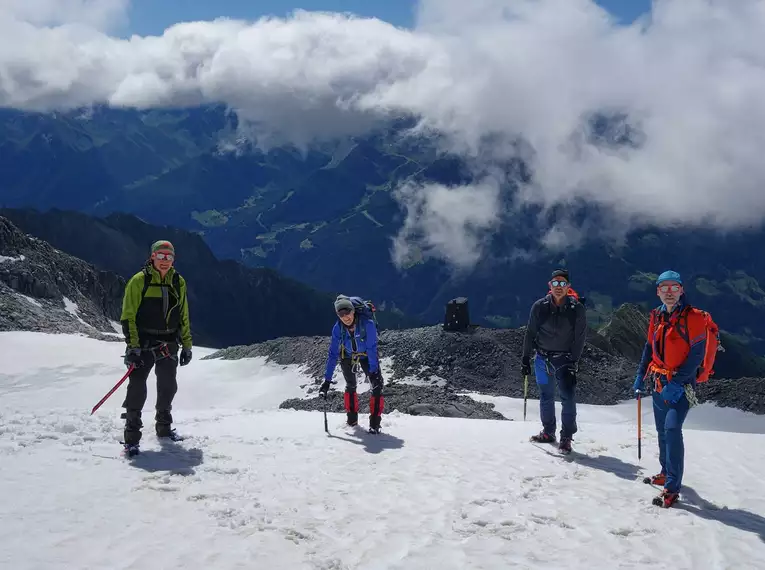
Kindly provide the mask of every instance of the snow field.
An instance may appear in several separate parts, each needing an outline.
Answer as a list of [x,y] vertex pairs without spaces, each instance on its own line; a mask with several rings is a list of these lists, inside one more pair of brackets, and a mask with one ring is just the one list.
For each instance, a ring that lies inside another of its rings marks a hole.
[[[537,401],[529,401],[527,422],[522,422],[522,401],[498,398],[498,408],[515,421],[468,420],[385,414],[379,437],[345,426],[343,414],[329,414],[330,436],[324,432],[322,413],[275,409],[283,399],[303,395],[306,379],[295,369],[264,364],[263,360],[201,361],[207,350],[195,349],[193,363],[179,370],[179,391],[173,412],[178,430],[191,436],[183,442],[161,444],[153,435],[153,385],[144,410],[143,454],[129,462],[120,457],[122,387],[91,417],[90,409],[124,373],[121,345],[76,337],[3,332],[0,341],[0,569],[88,568],[132,569],[159,568],[433,569],[494,568],[765,568],[764,418],[726,409],[727,431],[707,430],[702,423],[685,430],[686,468],[683,502],[668,511],[649,504],[657,490],[639,480],[659,469],[652,417],[643,418],[643,460],[638,462],[634,402],[615,407],[581,406],[573,456],[559,457],[552,447],[530,444],[527,437],[539,430]],[[697,422],[716,417],[715,407],[700,407]],[[738,420],[749,433],[734,432]]]

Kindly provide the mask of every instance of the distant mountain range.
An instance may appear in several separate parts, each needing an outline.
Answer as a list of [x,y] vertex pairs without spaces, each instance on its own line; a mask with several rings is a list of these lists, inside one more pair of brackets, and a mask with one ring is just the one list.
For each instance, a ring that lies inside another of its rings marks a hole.
[[[218,347],[252,343],[284,336],[327,334],[335,320],[333,306],[334,295],[316,290],[267,268],[249,268],[230,260],[218,261],[199,235],[172,228],[152,226],[129,214],[115,214],[102,219],[74,212],[3,209],[0,213],[9,228],[13,227],[15,235],[20,233],[15,226],[64,252],[95,266],[89,271],[111,276],[108,300],[94,299],[109,319],[119,321],[124,282],[140,270],[148,255],[149,246],[158,239],[168,239],[173,242],[177,254],[176,267],[187,280],[192,328],[196,344]],[[378,314],[382,326],[403,327],[407,321],[399,315],[383,310]],[[94,277],[74,279],[76,285],[71,289],[81,291]],[[50,258],[37,269],[44,274],[50,273]]]
[[[133,271],[157,232],[124,215],[134,214],[149,224],[167,225],[198,234],[198,241],[185,233],[195,256],[237,260],[250,267],[268,267],[311,288],[318,306],[337,292],[367,296],[387,310],[416,322],[441,322],[445,303],[454,296],[467,295],[475,324],[516,327],[525,323],[531,303],[545,293],[550,270],[563,264],[570,268],[574,287],[588,298],[590,324],[601,327],[623,302],[635,303],[646,309],[659,303],[652,284],[656,274],[669,267],[684,274],[690,301],[712,312],[720,325],[738,341],[764,354],[765,336],[760,331],[765,315],[765,262],[759,251],[765,231],[757,227],[747,234],[718,235],[712,231],[648,230],[630,235],[624,245],[590,241],[565,254],[552,254],[538,246],[535,225],[521,214],[490,239],[486,254],[470,272],[454,275],[443,262],[415,256],[406,268],[397,268],[391,260],[391,240],[403,224],[404,214],[392,191],[407,179],[452,185],[471,181],[470,171],[459,158],[438,152],[435,141],[400,137],[404,121],[361,138],[341,140],[303,152],[294,148],[276,148],[264,153],[237,139],[237,118],[218,106],[180,110],[117,110],[98,108],[87,112],[48,115],[0,111],[0,205],[12,208],[63,209],[107,217],[98,231],[104,238],[127,231],[134,248],[106,255],[93,250],[85,259],[101,256],[121,276]],[[259,324],[249,322],[229,328],[221,321],[203,334],[227,344],[257,332]],[[281,322],[274,305],[256,308],[232,297],[221,304],[241,314],[268,314],[270,322]],[[296,310],[285,320],[318,319],[317,331],[333,318],[317,311]],[[258,281],[236,265],[225,266],[238,275],[236,283]],[[200,325],[216,323],[217,308],[200,312]],[[18,214],[8,216],[42,233],[45,228]],[[284,288],[284,304],[305,290]],[[217,285],[206,285],[204,297],[218,293]],[[279,330],[294,331],[296,326],[284,323]],[[179,265],[187,262],[179,248]]]
[[[28,330],[63,333],[81,333],[99,339],[123,341],[119,321],[125,279],[134,273],[134,261],[145,258],[145,245],[160,236],[173,240],[178,254],[177,267],[188,280],[193,335],[198,345],[222,347],[238,358],[249,351],[287,363],[305,364],[319,376],[333,319],[331,297],[276,274],[273,270],[247,268],[235,262],[216,260],[199,236],[181,230],[151,226],[128,214],[112,215],[103,220],[74,212],[18,210],[0,210],[0,330]],[[521,329],[482,331],[475,338],[494,339],[498,344],[493,348],[470,339],[475,335],[443,332],[439,327],[411,328],[419,323],[392,311],[380,310],[379,319],[383,329],[407,328],[399,335],[381,334],[381,354],[397,357],[394,367],[400,377],[415,377],[427,383],[436,369],[452,385],[470,390],[490,383],[498,394],[518,389]],[[619,400],[642,350],[647,324],[647,314],[635,305],[624,304],[611,315],[601,331],[589,330],[583,377],[594,397],[603,396]],[[765,360],[729,334],[722,333],[723,351],[717,357],[715,378],[765,377]]]

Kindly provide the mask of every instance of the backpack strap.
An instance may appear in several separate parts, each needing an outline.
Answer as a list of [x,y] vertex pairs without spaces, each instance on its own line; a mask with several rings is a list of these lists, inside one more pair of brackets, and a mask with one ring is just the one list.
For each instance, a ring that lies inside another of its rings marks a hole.
[[[681,337],[684,339],[690,348],[690,334],[688,321],[690,312],[692,311],[692,307],[688,305],[683,308],[681,312],[678,316],[676,320],[676,328]],[[680,323],[682,318],[684,321],[684,325]]]
[[[538,330],[552,315],[552,302],[549,298],[545,298],[540,307],[540,312],[537,323]],[[565,304],[570,306],[571,310],[567,310],[567,317],[572,328],[576,328],[576,306],[580,303],[584,305],[583,301],[569,295]]]
[[[142,290],[141,300],[142,302],[144,298],[148,289],[151,285],[151,275],[146,266],[143,270],[144,278],[144,282]],[[180,274],[176,271],[173,276],[172,285],[174,290],[176,294],[180,299]],[[162,284],[157,286],[163,286]]]
[[551,305],[551,301],[547,298],[540,304],[540,311],[538,316],[537,325],[537,329],[540,329],[545,322],[549,319],[552,313]]
[[[360,336],[362,341],[366,344],[366,325],[365,316],[358,316],[356,323],[356,327],[358,327]],[[361,321],[364,320],[364,322]]]
[[649,315],[648,334],[648,338],[650,342],[652,342],[656,324],[657,309],[655,308],[650,311]]
[[142,302],[149,287],[151,283],[151,276],[149,271],[147,267],[143,267],[144,279],[144,283],[141,296],[141,300]]

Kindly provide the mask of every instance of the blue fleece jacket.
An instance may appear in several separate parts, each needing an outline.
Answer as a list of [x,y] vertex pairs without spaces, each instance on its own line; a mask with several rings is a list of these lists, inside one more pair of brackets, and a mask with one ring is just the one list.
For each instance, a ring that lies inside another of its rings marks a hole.
[[[378,336],[374,321],[361,315],[356,324],[353,335],[357,347],[356,352],[365,353],[369,363],[369,371],[371,375],[379,371],[378,353]],[[341,345],[345,347],[345,357],[350,358],[354,351],[352,347],[351,336],[347,328],[338,320],[333,327],[325,373],[325,380],[330,382],[340,355]]]

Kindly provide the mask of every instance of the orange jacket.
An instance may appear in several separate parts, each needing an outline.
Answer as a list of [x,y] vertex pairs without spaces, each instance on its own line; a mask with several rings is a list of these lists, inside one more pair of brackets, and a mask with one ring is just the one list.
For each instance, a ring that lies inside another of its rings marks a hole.
[[647,373],[656,373],[656,390],[660,393],[663,387],[659,377],[682,384],[695,383],[697,371],[703,360],[706,343],[706,327],[703,314],[683,301],[668,315],[665,306],[652,310],[647,339],[637,376],[641,379]]

